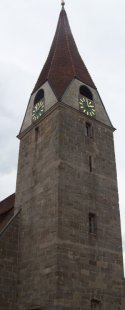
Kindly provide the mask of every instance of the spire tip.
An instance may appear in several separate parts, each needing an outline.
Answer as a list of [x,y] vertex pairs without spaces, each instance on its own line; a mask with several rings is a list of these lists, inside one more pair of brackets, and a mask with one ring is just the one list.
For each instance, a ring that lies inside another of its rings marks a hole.
[[65,3],[65,1],[63,0],[61,0],[62,9],[64,9]]

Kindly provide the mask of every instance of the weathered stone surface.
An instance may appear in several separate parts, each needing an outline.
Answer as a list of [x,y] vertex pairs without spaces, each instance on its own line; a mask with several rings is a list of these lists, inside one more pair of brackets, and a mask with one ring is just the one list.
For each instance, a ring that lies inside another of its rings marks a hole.
[[39,306],[45,308],[56,298],[57,284],[57,278],[56,274],[57,270],[57,248],[58,226],[58,185],[59,173],[58,169],[59,161],[59,123],[58,110],[56,110],[41,122],[36,132],[35,127],[21,140],[18,175],[17,180],[16,203],[16,208],[21,208],[20,237],[20,268],[19,277],[20,281],[19,290],[19,310],[25,309],[34,309]]
[[[117,309],[121,302],[123,270],[122,252],[120,222],[118,200],[117,183],[113,139],[113,134],[111,128],[107,127],[93,119],[90,121],[93,127],[93,138],[86,137],[85,132],[85,122],[88,122],[88,118],[84,116],[79,117],[75,110],[65,108],[60,110],[60,157],[61,161],[60,165],[59,182],[59,248],[58,256],[59,276],[59,286],[60,295],[59,299],[63,305],[69,306],[72,309],[90,309],[90,299],[95,298],[102,301],[103,309]],[[95,213],[97,217],[97,234],[93,235],[89,233],[89,212]],[[89,154],[93,159],[93,172],[89,171]]]
[[19,244],[18,242],[19,236],[18,232],[19,226],[19,215],[13,219],[13,220],[2,234],[2,236],[0,233],[0,310],[17,310],[18,308],[18,258],[19,260],[18,253],[18,248]]
[[[37,129],[33,128],[23,137],[21,141],[16,194],[16,209],[21,208],[20,233],[20,240],[19,290],[18,310],[29,309],[84,309],[89,310],[92,298],[102,301],[103,310],[121,310],[125,302],[121,297],[123,293],[123,265],[118,197],[113,135],[111,128],[93,119],[89,120],[93,127],[93,138],[85,137],[85,124],[88,118],[70,107],[59,103],[53,111],[41,120]],[[89,234],[89,212],[95,213],[97,218],[97,234]],[[90,172],[88,159],[91,154],[93,161],[93,170]]]

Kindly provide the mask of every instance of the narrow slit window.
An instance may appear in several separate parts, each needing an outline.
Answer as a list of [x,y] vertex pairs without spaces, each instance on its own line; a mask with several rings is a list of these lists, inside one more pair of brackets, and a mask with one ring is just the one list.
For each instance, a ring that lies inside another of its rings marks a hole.
[[31,308],[29,309],[29,308],[25,310],[40,310],[40,308]]
[[35,141],[37,142],[39,134],[39,127],[36,127],[35,130]]
[[92,156],[89,156],[89,169],[91,173],[93,169],[92,162]]
[[88,137],[92,138],[92,124],[87,122],[86,121],[85,128],[85,135]]
[[97,231],[97,221],[96,214],[92,213],[89,213],[89,233],[94,234],[96,235]]
[[101,302],[97,300],[91,300],[91,310],[101,310]]

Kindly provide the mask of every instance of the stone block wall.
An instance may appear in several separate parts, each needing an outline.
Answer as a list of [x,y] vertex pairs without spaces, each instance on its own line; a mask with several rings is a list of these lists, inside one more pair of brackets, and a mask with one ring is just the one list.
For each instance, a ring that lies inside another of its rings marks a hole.
[[57,245],[58,223],[58,182],[59,176],[58,172],[59,156],[59,125],[58,110],[56,110],[48,117],[44,117],[41,122],[24,136],[21,141],[17,182],[16,198],[15,205],[16,209],[21,208],[20,233],[20,237],[19,241],[20,245],[19,280],[19,298],[18,302],[19,306],[19,310],[29,309],[49,309],[49,306],[53,304],[56,297],[57,285]]
[[[100,301],[103,310],[113,310],[122,309],[122,297],[123,263],[121,237],[120,220],[118,200],[117,180],[114,151],[113,134],[112,129],[92,119],[88,119],[85,115],[81,115],[76,111],[63,106],[60,110],[60,155],[59,178],[59,219],[58,242],[59,246],[58,251],[58,295],[57,304],[67,309],[82,309],[89,310],[92,298]],[[96,233],[90,233],[89,222],[89,214],[96,214]],[[86,137],[86,122],[90,122],[93,128],[93,137]],[[89,156],[92,156],[92,170],[90,173]]]
[[[90,310],[92,298],[100,301],[103,310],[122,310],[123,298],[123,266],[121,236],[116,171],[114,151],[113,134],[111,128],[93,119],[89,119],[93,129],[93,137],[87,137],[85,128],[88,118],[84,115],[66,105],[60,104],[43,117],[38,124],[25,133],[21,140],[17,182],[17,186],[15,207],[21,210],[19,245],[19,263],[18,310],[52,309],[59,310]],[[89,213],[96,215],[96,233],[90,233]],[[90,155],[92,159],[92,171],[90,171]]]
[[18,289],[18,258],[19,236],[18,232],[19,226],[19,215],[17,215],[12,221],[7,228],[1,235],[0,233],[0,310],[17,310],[18,308],[18,292],[17,287]]

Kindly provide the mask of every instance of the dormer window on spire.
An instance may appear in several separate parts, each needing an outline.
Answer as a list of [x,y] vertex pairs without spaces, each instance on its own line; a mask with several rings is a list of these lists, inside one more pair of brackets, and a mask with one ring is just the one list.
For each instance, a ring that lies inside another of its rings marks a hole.
[[41,117],[44,112],[45,105],[44,94],[44,90],[42,89],[40,89],[37,93],[34,100],[34,105],[32,113],[32,117],[33,121],[35,121],[39,119],[39,117]]
[[93,96],[91,92],[88,87],[84,86],[81,86],[80,89],[80,95],[81,95],[93,101]]

